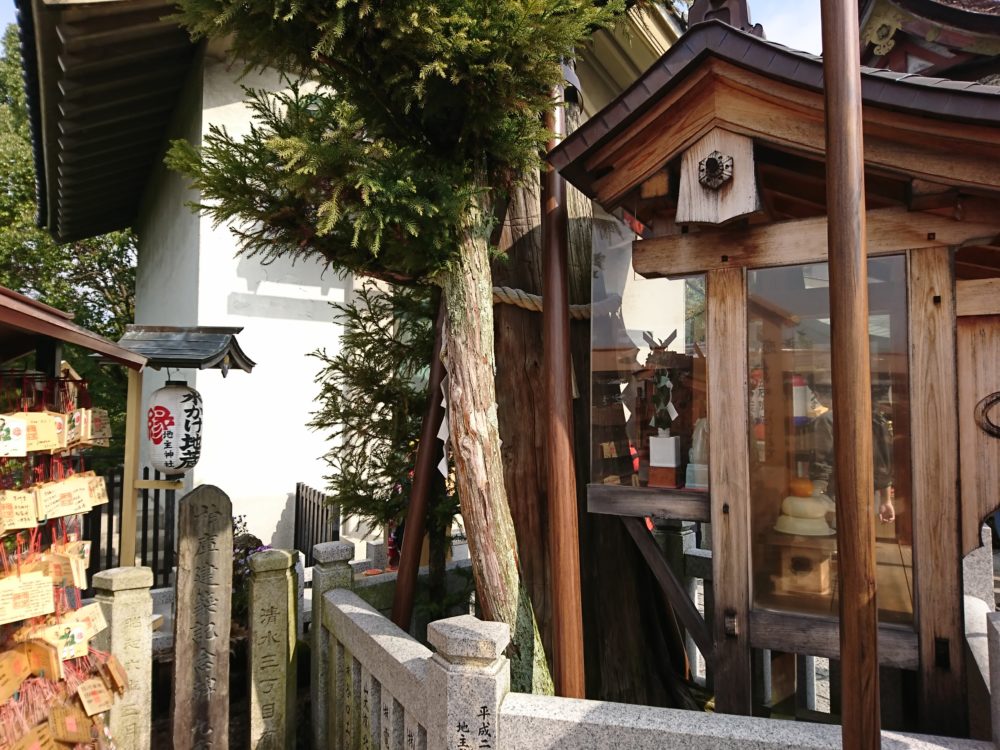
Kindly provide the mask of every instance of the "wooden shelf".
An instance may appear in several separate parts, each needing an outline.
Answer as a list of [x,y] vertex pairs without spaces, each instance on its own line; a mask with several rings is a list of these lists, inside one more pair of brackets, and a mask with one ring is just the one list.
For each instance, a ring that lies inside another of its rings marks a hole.
[[589,484],[587,488],[588,511],[592,513],[632,517],[654,516],[675,520],[702,521],[707,523],[710,519],[709,493],[704,491],[681,489],[669,489],[596,484]]

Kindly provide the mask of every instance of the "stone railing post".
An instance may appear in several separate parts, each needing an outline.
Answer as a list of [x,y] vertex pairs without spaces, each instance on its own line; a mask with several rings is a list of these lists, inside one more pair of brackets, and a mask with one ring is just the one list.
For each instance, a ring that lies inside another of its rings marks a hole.
[[327,747],[326,740],[329,723],[329,710],[330,666],[333,659],[329,634],[323,625],[323,610],[324,594],[335,588],[353,589],[353,572],[350,563],[354,556],[354,544],[349,542],[338,541],[317,544],[313,548],[314,563],[312,577],[312,610],[310,630],[311,666],[310,695],[312,718],[313,749]]
[[295,747],[296,720],[296,663],[298,586],[295,571],[296,555],[284,550],[270,549],[253,554],[249,561],[251,574],[249,615],[250,629],[250,750],[272,750]]
[[991,612],[986,614],[986,624],[989,658],[990,684],[990,708],[993,743],[995,747],[1000,748],[1000,612]]
[[94,575],[95,602],[99,603],[109,627],[95,638],[94,646],[114,655],[128,674],[129,686],[125,694],[116,700],[110,711],[109,724],[111,732],[121,746],[136,750],[149,750],[151,746],[152,644],[152,600],[150,589],[153,583],[153,573],[149,567],[123,567],[102,571]]
[[428,641],[437,651],[428,663],[427,682],[427,747],[451,750],[474,747],[501,748],[497,734],[498,710],[510,687],[509,662],[503,653],[510,640],[509,626],[504,623],[481,621],[469,614],[433,622],[428,627]]

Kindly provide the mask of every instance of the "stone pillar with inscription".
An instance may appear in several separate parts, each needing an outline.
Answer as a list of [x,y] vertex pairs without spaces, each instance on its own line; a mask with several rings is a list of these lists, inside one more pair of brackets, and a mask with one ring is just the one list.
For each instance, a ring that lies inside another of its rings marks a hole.
[[174,620],[175,652],[173,675],[172,717],[174,750],[228,750],[230,634],[233,547],[232,506],[228,497],[217,486],[201,485],[179,501],[176,615]]
[[250,630],[250,750],[281,750],[295,747],[296,670],[297,616],[298,588],[295,569],[296,554],[283,550],[271,549],[258,552],[251,556],[249,562],[251,573],[249,614]]
[[313,548],[314,565],[312,575],[312,609],[310,630],[311,662],[310,701],[312,716],[313,748],[324,748],[328,746],[327,739],[331,714],[329,707],[330,672],[332,661],[331,646],[329,633],[323,626],[323,610],[324,594],[335,588],[353,589],[353,572],[350,563],[354,556],[354,546],[351,542],[337,541],[317,544]]
[[95,601],[99,603],[109,627],[95,637],[94,646],[115,656],[128,674],[129,686],[125,694],[116,701],[110,711],[109,722],[110,729],[120,746],[135,750],[151,750],[152,642],[152,601],[150,590],[153,583],[153,573],[149,567],[121,567],[98,572],[94,577]]
[[509,626],[504,623],[481,621],[469,614],[433,622],[428,627],[428,641],[436,650],[428,665],[427,678],[427,747],[454,750],[473,747],[477,750],[493,750],[499,747],[496,727],[499,706],[510,689],[509,661],[503,654],[510,640]]

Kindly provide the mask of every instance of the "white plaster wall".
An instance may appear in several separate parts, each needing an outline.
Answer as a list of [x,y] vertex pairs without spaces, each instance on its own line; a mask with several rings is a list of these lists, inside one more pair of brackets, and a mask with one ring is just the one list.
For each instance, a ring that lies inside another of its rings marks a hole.
[[[197,324],[208,326],[244,326],[238,340],[247,355],[257,363],[252,373],[232,372],[224,380],[218,370],[199,373],[197,387],[205,399],[206,417],[202,459],[193,472],[194,483],[213,483],[224,489],[233,500],[234,514],[246,514],[250,531],[269,544],[289,548],[292,543],[295,483],[301,481],[322,489],[325,466],[319,458],[326,449],[324,436],[307,428],[318,388],[313,380],[319,366],[309,353],[320,347],[333,354],[339,347],[340,326],[334,324],[334,312],[329,302],[343,302],[351,286],[351,277],[344,279],[317,263],[276,262],[264,267],[257,259],[237,258],[235,239],[227,227],[213,228],[211,218],[201,216]],[[234,136],[248,131],[249,119],[236,73],[223,63],[208,59],[204,68],[201,132],[206,134],[210,125],[224,125]],[[241,83],[258,88],[279,86],[277,76],[249,76]]]
[[[178,174],[167,169],[161,161],[154,171],[146,188],[136,225],[138,240],[138,262],[136,276],[136,304],[135,323],[143,325],[196,325],[198,318],[199,241],[200,219],[184,203],[198,199],[198,192],[188,189],[188,181]],[[196,61],[187,79],[168,131],[168,139],[184,138],[196,144],[200,143],[202,88],[200,61]],[[149,395],[165,382],[167,373],[147,369],[144,374],[143,403],[147,403]],[[173,377],[194,383],[194,372],[174,372]],[[142,465],[148,465],[146,439],[140,441]]]
[[[246,515],[250,531],[268,544],[286,548],[292,545],[295,483],[302,481],[322,489],[325,464],[318,458],[327,450],[323,436],[307,428],[318,388],[313,381],[319,365],[307,355],[319,347],[336,353],[341,332],[329,303],[344,301],[353,283],[314,263],[277,262],[265,267],[258,260],[237,258],[235,239],[226,226],[213,228],[211,218],[193,214],[183,203],[197,198],[182,178],[161,168],[149,186],[145,208],[139,223],[140,244],[136,322],[149,325],[243,326],[239,341],[246,354],[257,363],[252,373],[232,372],[224,379],[219,370],[172,372],[174,378],[182,377],[201,391],[205,405],[202,459],[186,480],[189,487],[210,482],[222,488],[233,501],[234,515]],[[211,125],[224,125],[233,135],[247,132],[249,117],[235,70],[209,56],[196,69],[175,119],[172,135],[198,143]],[[147,372],[144,384],[145,398],[166,380],[166,373]],[[241,83],[252,87],[278,86],[277,76],[248,76]]]

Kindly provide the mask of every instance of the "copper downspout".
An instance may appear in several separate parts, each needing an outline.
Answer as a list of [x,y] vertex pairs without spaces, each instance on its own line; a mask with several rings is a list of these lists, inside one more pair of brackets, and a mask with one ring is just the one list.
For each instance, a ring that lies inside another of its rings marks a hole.
[[[553,676],[557,696],[585,698],[582,610],[580,575],[578,515],[573,446],[572,392],[568,297],[568,215],[565,181],[550,164],[544,167],[542,191],[543,273],[543,326],[545,389],[548,408],[546,442],[549,539],[551,554]],[[563,92],[560,86],[553,92],[557,107],[545,116],[545,125],[553,136],[547,145],[550,152],[566,134],[566,124]]]

